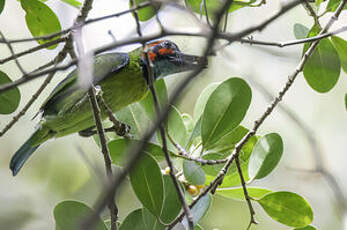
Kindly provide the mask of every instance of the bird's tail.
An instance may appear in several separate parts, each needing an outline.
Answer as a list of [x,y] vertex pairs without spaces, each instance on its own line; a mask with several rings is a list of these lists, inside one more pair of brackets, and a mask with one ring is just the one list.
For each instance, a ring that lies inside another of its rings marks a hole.
[[14,155],[11,160],[10,164],[10,168],[13,174],[13,176],[16,176],[24,164],[33,153],[40,145],[42,143],[51,137],[49,134],[50,134],[49,130],[41,127],[34,133],[31,136],[20,148]]

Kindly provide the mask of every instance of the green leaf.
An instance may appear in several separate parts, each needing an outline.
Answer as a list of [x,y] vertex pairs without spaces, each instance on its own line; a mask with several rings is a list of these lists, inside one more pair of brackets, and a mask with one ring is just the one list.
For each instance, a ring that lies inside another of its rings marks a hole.
[[4,8],[5,4],[5,0],[0,0],[0,14],[1,14]]
[[82,4],[81,3],[81,2],[74,0],[61,0],[61,1],[70,5],[78,9],[80,8]]
[[257,201],[263,208],[268,215],[273,219],[283,224],[293,227],[304,227],[308,225],[312,222],[313,218],[313,213],[312,209],[307,201],[296,193],[288,192],[273,192],[275,193],[270,193],[264,196],[264,197]]
[[[320,93],[325,93],[332,89],[336,84],[340,74],[340,61],[337,52],[329,39],[322,39],[319,43],[311,56],[306,63],[303,70],[304,77],[311,88]],[[316,24],[310,31],[309,36],[310,37],[317,35],[320,29]],[[304,45],[304,52],[308,49],[309,45],[308,43]]]
[[183,163],[183,171],[185,179],[191,184],[196,185],[203,185],[206,179],[204,170],[203,170],[201,166],[192,161],[186,160],[184,160]]
[[[169,224],[177,217],[180,212],[182,206],[177,192],[175,187],[170,176],[169,175],[165,175],[163,176],[164,186],[164,198],[163,207],[162,211],[160,215],[160,220],[165,224]],[[181,187],[182,191],[183,191],[182,185]]]
[[194,111],[194,115],[195,121],[198,121],[203,113],[204,110],[209,97],[218,86],[221,83],[213,83],[209,85],[201,92],[195,104]]
[[208,100],[204,110],[201,127],[203,146],[207,148],[212,145],[225,135],[238,126],[243,119],[250,105],[252,94],[251,89],[245,81],[239,78],[230,78],[219,85],[211,95]]
[[[15,111],[19,105],[21,97],[21,95],[19,90],[17,87],[13,87],[15,88],[9,90],[2,93],[0,93],[0,114],[9,114]],[[11,83],[12,81],[7,75],[7,74],[1,71],[0,72],[0,85]]]
[[145,112],[142,106],[138,103],[134,103],[130,105],[115,113],[118,120],[130,126],[131,127],[130,132],[134,139],[139,139],[145,134],[147,130],[151,125],[152,124],[148,117],[143,115]]
[[183,113],[181,116],[184,124],[186,128],[188,134],[191,134],[193,130],[194,126],[193,118],[188,114],[187,113]]
[[[160,7],[160,5],[156,6],[148,6],[141,9],[136,12],[138,12],[138,16],[140,21],[146,21],[150,19],[156,14]],[[129,4],[131,9],[133,6],[133,1],[134,1],[136,6],[137,6],[142,3],[147,2],[146,0],[129,0]]]
[[161,223],[159,221],[148,209],[144,208],[142,210],[143,221],[145,228],[144,230],[164,230],[165,228],[165,226]]
[[[126,153],[127,154],[129,150],[133,145],[140,144],[141,142],[142,141],[127,139],[119,139],[108,142],[108,146],[110,151],[110,153],[112,159],[112,163],[120,166],[124,166],[125,161],[127,157]],[[161,147],[155,144],[149,143],[147,143],[146,148],[142,151],[145,153],[150,155],[156,159],[156,160],[161,161],[165,159],[164,154]],[[172,156],[173,156],[173,152],[169,152]]]
[[347,111],[347,92],[345,95],[345,107]]
[[[237,200],[245,200],[243,189],[242,187],[240,188],[227,188],[217,189],[217,194],[227,198],[229,198]],[[267,194],[273,192],[269,190],[268,189],[252,187],[247,187],[248,195],[253,198],[259,199],[266,195]]]
[[342,68],[345,73],[347,73],[347,41],[342,39],[342,38],[336,36],[332,36],[331,39],[335,47],[340,59],[341,65]]
[[[326,9],[328,12],[332,12],[336,11],[337,8],[341,2],[341,0],[329,0],[328,4],[327,5]],[[346,10],[347,9],[347,5],[345,5],[343,9],[344,10]]]
[[[45,4],[37,0],[22,0],[21,4],[26,13],[25,17],[27,26],[31,33],[34,37],[47,35],[61,31],[61,25],[58,18],[54,12]],[[58,36],[49,40],[39,40],[38,42],[41,44],[54,40],[60,36]],[[57,47],[57,45],[54,45],[47,48],[48,49],[53,49]]]
[[151,156],[147,154],[143,154],[140,161],[130,173],[130,180],[134,191],[136,195],[143,205],[145,207],[155,216],[160,216],[160,212],[161,213],[164,196],[163,180],[160,168],[157,162]]
[[296,39],[303,39],[307,37],[309,32],[309,28],[308,28],[305,26],[301,24],[297,23],[295,24],[294,25],[294,34]]
[[296,228],[292,230],[316,230],[317,228],[311,225],[308,225],[308,226],[300,228]]
[[194,230],[203,230],[203,228],[199,225],[195,225],[194,228]]
[[[188,133],[182,117],[179,111],[173,106],[172,106],[169,113],[168,120],[166,124],[166,129],[168,134],[174,141],[176,143],[183,147],[187,145],[188,139]],[[168,142],[168,146],[169,150],[173,151],[177,150],[176,149],[169,139],[170,138],[167,138]],[[158,137],[162,137],[159,134]]]
[[[168,102],[168,97],[167,88],[164,79],[160,79],[156,81],[155,81],[154,85],[161,109],[162,107],[163,109]],[[155,111],[154,103],[152,94],[150,93],[152,92],[148,92],[148,93],[144,99],[143,99],[139,102],[140,104],[144,109],[148,117],[152,120],[154,120],[156,112]]]
[[[63,201],[57,204],[54,209],[54,216],[56,224],[56,230],[74,230],[79,229],[82,220],[89,216],[89,215],[93,214],[94,211],[89,207],[85,204],[77,201],[67,200],[69,201]],[[107,228],[103,222],[99,217],[96,221],[96,225],[95,229],[98,230],[107,230]]]
[[193,140],[197,139],[199,142],[201,139],[201,116],[200,118],[196,123],[191,134],[189,138],[188,145],[188,150],[191,145],[192,144],[196,142]]
[[[192,218],[193,216],[193,221],[194,225],[198,223],[204,216],[207,212],[212,202],[212,195],[208,193],[209,194],[207,194],[201,198],[191,210]],[[186,217],[183,218],[182,224],[187,228],[188,228],[188,223]]]
[[145,225],[143,219],[143,209],[137,209],[129,214],[124,220],[120,227],[119,226],[119,230],[143,230],[145,229]]
[[252,154],[249,161],[249,166],[248,170],[249,172],[249,176],[253,179],[260,179],[265,177],[276,167],[282,156],[283,150],[283,142],[281,136],[276,133],[271,133],[262,137],[257,143],[254,147]]

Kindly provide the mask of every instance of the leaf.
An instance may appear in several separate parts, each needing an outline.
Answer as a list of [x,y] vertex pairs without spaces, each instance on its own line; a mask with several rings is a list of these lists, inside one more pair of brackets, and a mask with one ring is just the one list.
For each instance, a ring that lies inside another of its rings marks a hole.
[[191,184],[196,185],[203,185],[206,179],[204,170],[201,168],[202,167],[193,161],[185,160],[183,162],[183,171],[185,179]]
[[347,111],[347,92],[345,95],[345,107]]
[[[166,129],[168,134],[174,141],[176,143],[183,147],[187,145],[188,139],[188,133],[180,112],[173,106],[172,106],[169,113],[168,120],[166,124]],[[176,151],[176,149],[169,139],[168,137],[167,139],[169,144],[168,145],[169,150],[174,151]],[[162,137],[159,134],[158,137]]]
[[316,230],[317,228],[311,225],[306,226],[301,228],[296,228],[292,230]]
[[194,140],[198,138],[200,141],[201,137],[201,116],[200,118],[196,123],[190,136],[188,142],[188,150],[191,145],[191,144],[195,143]]
[[249,161],[249,167],[248,169],[250,178],[255,179],[260,179],[265,177],[276,167],[282,156],[283,150],[283,142],[281,136],[276,133],[271,133],[262,137],[257,143],[254,147],[252,154]]
[[[229,188],[217,189],[217,194],[227,198],[235,199],[236,200],[240,200],[244,201],[245,199],[244,194],[242,186],[241,188]],[[265,195],[272,192],[273,191],[268,190],[268,189],[252,187],[247,187],[247,191],[249,196],[253,198],[259,199],[263,197]]]
[[80,8],[82,4],[81,3],[81,2],[74,0],[61,0],[61,1],[70,5],[78,9]]
[[1,14],[4,8],[5,4],[5,0],[0,0],[0,14]]
[[[141,9],[136,12],[138,12],[138,16],[140,21],[146,21],[150,19],[156,14],[160,7],[160,5],[158,6],[148,6]],[[147,2],[146,0],[129,0],[129,4],[131,9],[133,6],[133,1],[134,1],[136,6],[137,6],[142,3]]]
[[304,227],[308,225],[312,222],[313,218],[313,213],[312,209],[307,201],[296,193],[288,192],[278,192],[270,193],[264,196],[264,197],[257,201],[263,208],[268,215],[273,219],[283,224],[293,227]]
[[[328,12],[332,12],[336,11],[337,8],[341,2],[341,0],[329,0],[328,5],[327,3],[326,9]],[[345,5],[343,9],[344,10],[346,10],[347,9],[347,5]]]
[[124,220],[120,227],[119,226],[119,230],[144,230],[145,226],[143,219],[142,211],[144,211],[141,209],[137,209],[129,214]]
[[[163,208],[160,215],[160,220],[165,224],[169,224],[177,217],[180,212],[182,206],[176,189],[170,176],[169,175],[165,175],[163,176],[164,186],[164,197]],[[183,191],[182,185],[181,187],[182,191]]]
[[143,154],[140,161],[130,173],[130,180],[134,191],[138,199],[140,200],[144,207],[148,209],[152,214],[159,217],[161,212],[164,196],[163,180],[160,168],[156,161],[148,154]]
[[[208,193],[201,198],[191,210],[192,218],[193,216],[193,222],[195,226],[204,216],[207,212],[212,202],[212,195],[211,195]],[[188,223],[186,217],[183,218],[182,224],[187,228],[188,228]]]
[[187,113],[183,113],[181,116],[184,124],[186,128],[188,134],[191,134],[193,130],[194,126],[193,118],[188,114]]
[[130,132],[134,139],[139,139],[145,134],[147,130],[150,126],[152,124],[148,117],[143,115],[145,112],[142,106],[138,103],[134,103],[130,105],[115,113],[118,120],[130,126],[131,127]]
[[294,34],[296,39],[303,39],[307,37],[309,32],[309,28],[308,28],[305,26],[301,24],[297,23],[295,23],[294,26]]
[[[9,114],[15,111],[18,107],[20,102],[21,96],[19,89],[16,87],[13,88],[2,93],[0,93],[0,114]],[[0,72],[0,85],[11,83],[12,81],[7,75],[7,74],[1,71]]]
[[158,220],[152,213],[145,208],[144,209],[143,207],[142,212],[143,221],[145,228],[144,230],[164,230],[165,228],[165,226],[161,223]]
[[238,126],[243,119],[250,105],[252,94],[251,89],[245,81],[239,78],[230,78],[219,85],[211,95],[208,100],[203,114],[201,127],[203,146],[206,148],[218,141],[218,140]]
[[[155,80],[154,84],[156,92],[159,102],[160,107],[162,108],[166,107],[165,106],[168,102],[168,95],[166,85],[164,79],[160,79],[156,81]],[[151,92],[148,92],[145,98],[140,101],[139,103],[144,109],[148,117],[152,120],[154,120],[155,116],[155,110],[153,98]]]
[[195,225],[194,228],[194,230],[203,230],[203,228],[199,225]]
[[[54,216],[56,224],[56,230],[75,230],[80,228],[81,221],[93,213],[94,211],[89,207],[85,204],[81,202],[69,200],[65,201],[63,201],[57,204],[54,209]],[[97,218],[96,221],[95,229],[98,230],[107,230],[107,228],[103,222],[100,218]]]
[[[45,4],[37,0],[22,0],[21,4],[26,13],[25,17],[27,26],[31,33],[34,37],[47,35],[61,31],[61,25],[58,18],[54,12]],[[54,40],[60,36],[58,36],[49,40],[39,40],[40,45],[48,42]],[[57,47],[57,44],[49,47],[46,49],[53,49]]]
[[[337,52],[329,39],[321,39],[319,43],[311,56],[306,63],[303,70],[304,77],[311,88],[320,93],[324,93],[330,91],[336,84],[340,74],[340,61]],[[309,36],[310,37],[317,35],[320,29],[316,24],[310,31]],[[308,43],[304,45],[304,53],[309,47]]]
[[331,39],[335,47],[340,59],[341,65],[342,68],[345,73],[347,73],[347,41],[342,39],[342,38],[336,36],[332,36]]
[[221,83],[214,83],[210,84],[202,91],[197,100],[195,104],[194,111],[194,115],[195,121],[198,121],[203,113],[204,110],[209,97],[218,86]]

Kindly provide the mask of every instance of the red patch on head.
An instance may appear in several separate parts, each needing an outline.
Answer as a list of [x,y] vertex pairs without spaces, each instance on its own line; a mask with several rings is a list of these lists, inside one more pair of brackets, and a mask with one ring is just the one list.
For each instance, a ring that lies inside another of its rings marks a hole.
[[158,52],[161,56],[162,55],[172,54],[173,52],[173,50],[171,49],[162,48],[161,49],[160,48]]
[[155,60],[157,55],[153,52],[151,51],[150,51],[147,53],[150,60],[153,61]]

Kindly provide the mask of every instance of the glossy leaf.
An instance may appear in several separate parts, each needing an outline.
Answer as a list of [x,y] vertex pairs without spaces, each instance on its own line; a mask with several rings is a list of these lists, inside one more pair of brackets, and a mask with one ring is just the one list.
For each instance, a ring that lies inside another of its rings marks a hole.
[[130,180],[134,191],[138,199],[140,200],[144,207],[148,209],[154,216],[159,216],[161,212],[164,196],[163,180],[160,168],[154,158],[147,154],[143,154],[140,161],[130,173]]
[[120,227],[119,226],[119,230],[143,230],[145,229],[145,225],[143,220],[142,209],[137,209],[129,214],[124,220]]
[[[26,13],[25,17],[27,26],[31,33],[34,37],[47,35],[61,31],[61,25],[58,18],[54,12],[44,3],[40,1],[36,0],[26,0],[21,2],[22,7]],[[41,44],[51,41],[57,38],[56,36],[55,38],[48,40],[39,40],[38,42]],[[57,47],[57,44],[52,46],[48,47],[48,49],[53,49]]]
[[61,1],[66,3],[74,7],[79,9],[81,6],[82,5],[81,2],[74,0],[61,0]]
[[245,81],[239,78],[230,78],[219,85],[211,95],[208,100],[204,110],[201,127],[203,146],[207,148],[212,145],[225,135],[227,134],[237,127],[243,119],[250,105],[252,94],[251,89]]
[[194,111],[194,115],[195,121],[198,121],[203,113],[204,110],[209,97],[218,86],[221,83],[214,83],[210,84],[202,91],[197,100],[195,104]]
[[292,230],[317,230],[317,228],[311,225],[310,225],[300,228],[296,228]]
[[308,28],[305,26],[301,24],[297,23],[295,24],[294,25],[294,34],[296,39],[303,39],[307,37],[309,32],[309,28]]
[[5,4],[5,0],[0,0],[0,14],[1,14],[4,8]]
[[340,59],[341,65],[342,68],[345,73],[347,73],[347,41],[341,38],[336,36],[332,36],[331,39],[335,47]]
[[[163,176],[164,186],[164,199],[162,213],[161,211],[160,218],[161,222],[168,224],[172,222],[178,215],[180,212],[182,206],[178,195],[175,187],[170,176],[169,175],[165,175]],[[183,192],[183,188],[181,187],[181,188]]]
[[[166,127],[167,132],[173,140],[174,142],[179,144],[181,146],[186,146],[189,136],[188,138],[188,133],[182,117],[180,113],[176,108],[172,106],[171,110],[170,110]],[[167,139],[169,144],[168,146],[171,151],[175,151],[176,149],[169,139],[168,137]]]
[[[191,213],[193,217],[193,223],[196,224],[202,219],[207,212],[212,202],[212,195],[208,193],[209,194],[207,194],[201,198],[191,210]],[[188,228],[188,223],[186,217],[185,217],[182,222],[183,225],[187,228]]]
[[192,161],[186,160],[184,160],[183,163],[183,171],[185,179],[191,184],[196,185],[203,185],[206,179],[204,170],[203,170],[201,166],[196,163]]
[[164,230],[165,228],[165,226],[161,223],[159,221],[152,213],[145,208],[143,208],[142,211],[143,222],[145,227],[143,230]]
[[[84,203],[76,201],[69,200],[67,201],[63,201],[57,204],[54,209],[54,216],[56,224],[56,230],[74,230],[79,229],[82,220],[91,215],[94,211]],[[96,225],[95,229],[98,230],[107,230],[106,226],[100,218],[96,218]]]
[[263,208],[268,215],[273,219],[283,224],[293,227],[304,227],[308,225],[312,222],[313,218],[313,213],[312,209],[307,201],[296,193],[286,192],[273,192],[275,193],[270,193],[264,196],[264,197],[257,201]]
[[[244,188],[225,188],[221,189],[217,189],[217,193],[215,193],[224,197],[233,199],[238,200],[245,200],[243,189]],[[268,189],[252,187],[247,187],[247,191],[249,196],[253,198],[259,199],[266,195],[267,194],[273,192],[269,190]]]
[[[139,10],[138,11],[138,16],[140,21],[146,21],[152,18],[156,13],[160,6],[156,7],[150,6],[148,6]],[[134,0],[136,6],[137,6],[142,3],[147,2],[146,0]],[[129,3],[130,7],[133,7],[133,0],[129,0]]]
[[[162,109],[167,103],[168,101],[168,97],[167,88],[164,79],[161,79],[156,81],[155,82],[154,84],[159,103]],[[155,116],[155,110],[153,98],[152,94],[149,91],[145,98],[140,101],[140,104],[144,109],[148,117],[152,120],[154,120]]]
[[260,179],[265,177],[276,167],[282,156],[283,150],[283,142],[281,136],[276,133],[270,133],[261,138],[254,147],[252,154],[249,161],[249,176],[253,179]]
[[184,112],[181,116],[184,124],[186,128],[188,134],[191,134],[194,128],[194,124],[193,119],[189,114],[185,113]]
[[[339,57],[336,50],[329,39],[321,39],[313,53],[306,63],[303,70],[304,77],[311,88],[318,92],[323,93],[330,91],[336,84],[340,74],[340,62]],[[319,27],[315,25],[310,31],[309,36],[310,37],[317,35],[319,31]],[[304,48],[304,52],[309,48],[309,44],[305,44]]]
[[[9,114],[15,111],[18,107],[20,102],[21,96],[19,89],[16,87],[14,87],[14,88],[1,93],[0,94],[0,114]],[[11,83],[12,81],[7,75],[7,74],[1,71],[0,72],[0,85]]]

